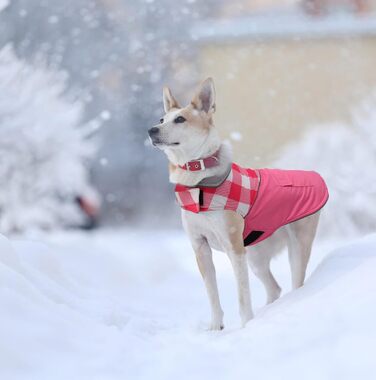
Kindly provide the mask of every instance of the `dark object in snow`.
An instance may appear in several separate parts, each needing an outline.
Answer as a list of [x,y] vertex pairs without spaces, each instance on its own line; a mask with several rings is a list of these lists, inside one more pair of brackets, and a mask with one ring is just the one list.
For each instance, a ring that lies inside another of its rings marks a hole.
[[98,204],[92,200],[87,197],[79,195],[77,196],[76,196],[75,200],[81,210],[85,216],[85,220],[79,227],[83,229],[88,229],[88,230],[96,228],[98,224],[99,213],[100,209],[99,204]]

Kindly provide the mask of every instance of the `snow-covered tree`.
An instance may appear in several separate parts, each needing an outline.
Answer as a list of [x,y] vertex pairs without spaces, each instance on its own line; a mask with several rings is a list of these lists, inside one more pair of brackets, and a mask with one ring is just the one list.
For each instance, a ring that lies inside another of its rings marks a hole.
[[[195,23],[221,14],[223,0],[186,0],[179,2],[172,0],[127,0],[115,1],[93,0],[12,0],[0,15],[0,46],[11,40],[18,57],[31,61],[37,54],[43,54],[48,63],[69,73],[68,83],[90,91],[90,96],[85,107],[85,116],[91,118],[104,111],[108,117],[104,121],[105,128],[100,131],[101,145],[98,155],[101,159],[94,161],[92,166],[93,180],[104,197],[103,218],[110,222],[129,222],[141,218],[152,226],[163,215],[166,223],[165,209],[173,204],[164,156],[144,144],[147,139],[147,130],[159,120],[163,111],[161,89],[164,84],[173,85],[175,93],[180,89],[186,92],[202,78],[197,76],[196,48],[189,31]],[[178,221],[172,211],[168,218],[173,222]],[[158,193],[150,183],[159,188]],[[189,101],[182,96],[181,101]]]
[[84,217],[76,202],[76,196],[94,192],[90,185],[86,163],[95,152],[95,142],[89,138],[95,126],[91,123],[82,125],[81,120],[84,105],[67,94],[64,75],[46,69],[42,64],[33,66],[18,59],[9,44],[0,50],[0,218],[0,232],[24,230],[30,227],[49,228],[80,223]]
[[347,237],[352,235],[368,233],[376,229],[376,141],[376,97],[372,96],[354,110],[352,124],[336,123],[312,129],[308,132],[298,141],[286,147],[281,153],[280,157],[274,166],[284,168],[305,169],[316,170],[324,177],[329,187],[330,197],[328,203],[323,211],[320,232],[329,236],[338,235]]

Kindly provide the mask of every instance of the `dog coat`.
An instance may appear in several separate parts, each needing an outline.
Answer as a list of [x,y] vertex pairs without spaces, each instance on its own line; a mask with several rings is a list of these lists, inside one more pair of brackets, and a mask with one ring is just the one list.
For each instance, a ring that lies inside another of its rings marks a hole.
[[243,234],[244,246],[252,245],[262,241],[273,234],[276,230],[285,225],[314,213],[321,209],[327,201],[329,196],[327,187],[321,176],[313,171],[268,169],[245,169],[233,163],[229,174],[218,187],[207,187],[203,186],[189,187],[177,184],[175,188],[175,195],[180,206],[185,210],[196,213],[223,210],[231,210],[240,214],[245,220]]

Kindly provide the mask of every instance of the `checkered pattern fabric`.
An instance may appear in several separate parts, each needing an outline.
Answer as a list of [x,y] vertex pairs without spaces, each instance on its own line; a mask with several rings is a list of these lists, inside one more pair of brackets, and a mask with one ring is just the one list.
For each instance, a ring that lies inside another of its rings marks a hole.
[[229,174],[222,184],[217,187],[188,187],[181,185],[176,185],[175,190],[176,197],[179,204],[183,209],[196,213],[208,211],[225,210],[231,210],[236,212],[245,217],[249,212],[256,199],[260,181],[260,176],[257,170],[243,168],[233,163]]

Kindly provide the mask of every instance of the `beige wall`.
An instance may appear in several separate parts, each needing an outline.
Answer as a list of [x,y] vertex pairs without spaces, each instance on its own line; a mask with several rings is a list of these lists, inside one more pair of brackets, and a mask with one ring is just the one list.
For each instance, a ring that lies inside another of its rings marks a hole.
[[[308,3],[309,0],[232,0],[223,2],[219,11],[219,15],[224,18],[241,16],[248,12],[249,13],[255,11],[273,9],[294,6],[303,6],[304,2]],[[315,0],[325,16],[326,9],[341,9],[347,11],[352,9],[356,10],[356,5],[362,6],[361,10],[370,12],[376,10],[376,0]]]
[[265,165],[277,156],[278,148],[286,142],[297,138],[306,129],[313,125],[335,121],[350,121],[351,110],[354,106],[376,88],[376,38],[363,38],[343,39],[289,41],[285,40],[257,43],[250,41],[221,44],[201,45],[199,56],[201,77],[212,76],[215,80],[217,91],[217,104],[216,123],[224,137],[228,137],[231,131],[239,131],[243,136],[243,141],[234,142],[236,159],[245,164],[256,165]]
[[220,14],[223,18],[234,17],[244,15],[244,12],[251,12],[260,10],[264,10],[293,5],[300,2],[302,0],[233,0],[229,1],[224,1],[221,5]]

